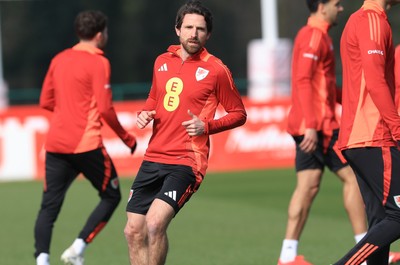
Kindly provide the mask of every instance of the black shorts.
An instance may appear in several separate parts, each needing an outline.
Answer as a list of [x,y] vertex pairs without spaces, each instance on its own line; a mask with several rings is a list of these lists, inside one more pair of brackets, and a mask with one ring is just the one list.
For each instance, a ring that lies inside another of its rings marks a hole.
[[119,182],[116,170],[112,161],[105,148],[103,147],[94,150],[75,154],[66,154],[46,152],[46,169],[45,186],[49,194],[53,194],[53,198],[58,197],[62,197],[74,179],[81,173],[82,173],[85,178],[89,180],[95,189],[99,191],[99,196],[120,196],[120,191]]
[[319,131],[318,134],[318,141],[316,150],[312,153],[306,153],[301,150],[299,146],[305,136],[293,136],[296,143],[296,149],[295,166],[297,172],[302,170],[313,169],[319,169],[323,170],[326,165],[332,172],[336,172],[342,168],[348,165],[346,160],[338,149],[336,144],[338,137],[338,130],[334,130],[330,136],[326,135]]
[[166,202],[174,208],[176,214],[190,198],[194,192],[196,192],[200,185],[202,177],[196,177],[191,167],[182,165],[165,164],[146,161],[143,161],[138,173],[132,185],[126,209],[127,212],[142,214],[146,214],[155,198],[160,199]]

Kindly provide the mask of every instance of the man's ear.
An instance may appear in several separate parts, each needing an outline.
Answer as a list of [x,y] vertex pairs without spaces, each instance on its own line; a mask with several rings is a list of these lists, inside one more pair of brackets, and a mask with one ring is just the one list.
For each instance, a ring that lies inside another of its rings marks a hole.
[[325,13],[324,12],[325,5],[323,3],[319,2],[318,5],[317,12],[321,14]]
[[102,37],[103,33],[102,32],[98,32],[98,34],[97,32],[94,38],[96,41],[100,41],[103,36]]

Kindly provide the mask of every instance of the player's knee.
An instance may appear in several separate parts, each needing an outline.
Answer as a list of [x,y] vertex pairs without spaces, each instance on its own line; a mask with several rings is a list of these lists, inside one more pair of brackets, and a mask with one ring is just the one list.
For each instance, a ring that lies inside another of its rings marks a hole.
[[132,222],[131,222],[128,220],[124,229],[124,234],[126,239],[130,242],[132,241],[141,242],[146,240],[146,234],[144,229],[142,228],[144,227],[139,226]]
[[309,189],[309,196],[313,198],[317,195],[320,189],[320,187],[321,186],[317,185],[312,187]]
[[120,192],[116,192],[112,194],[103,195],[102,198],[102,199],[107,201],[107,202],[115,207],[117,207],[120,202],[122,198],[122,197]]
[[307,198],[307,200],[312,200],[318,194],[320,187],[320,185],[308,185],[310,186],[297,187],[296,192],[296,196],[303,198]]
[[158,218],[147,218],[146,220],[148,235],[149,233],[149,237],[155,237],[158,235],[163,234],[166,229],[164,222],[164,221]]
[[115,196],[113,196],[112,200],[115,205],[118,205],[121,201],[122,198],[121,193],[116,194]]
[[308,199],[313,199],[318,193],[320,189],[320,183],[311,183],[307,185],[305,185],[302,187],[300,187],[300,192],[304,194]]

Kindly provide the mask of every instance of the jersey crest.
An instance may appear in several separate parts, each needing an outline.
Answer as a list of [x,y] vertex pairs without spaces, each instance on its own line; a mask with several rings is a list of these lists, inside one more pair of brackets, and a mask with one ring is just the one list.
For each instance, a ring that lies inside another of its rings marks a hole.
[[198,67],[195,75],[196,76],[196,80],[198,81],[202,80],[208,75],[209,71],[210,70],[207,70],[201,67]]
[[395,203],[400,209],[400,197],[398,194],[397,196],[393,196],[394,198]]

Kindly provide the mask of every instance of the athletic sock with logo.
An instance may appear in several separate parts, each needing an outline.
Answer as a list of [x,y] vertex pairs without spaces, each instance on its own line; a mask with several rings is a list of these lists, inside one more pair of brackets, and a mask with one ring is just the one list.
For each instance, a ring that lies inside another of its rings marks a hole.
[[294,261],[297,255],[297,252],[298,240],[284,239],[283,242],[280,257],[280,261],[285,263],[287,262]]

